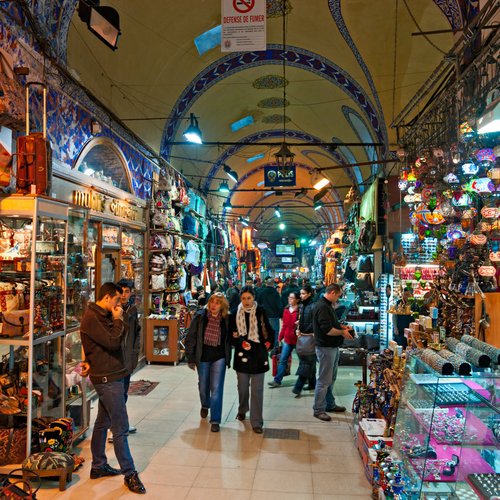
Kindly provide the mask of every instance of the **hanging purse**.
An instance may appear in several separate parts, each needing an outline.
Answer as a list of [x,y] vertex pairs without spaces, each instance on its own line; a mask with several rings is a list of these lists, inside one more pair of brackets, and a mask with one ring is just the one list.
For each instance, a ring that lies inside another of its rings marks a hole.
[[30,309],[25,310],[7,311],[2,313],[1,319],[2,321],[2,330],[0,336],[3,337],[15,337],[22,336],[28,332],[29,326],[29,319]]
[[313,334],[302,334],[297,338],[296,349],[298,355],[302,356],[315,355],[315,349],[316,345],[315,338]]

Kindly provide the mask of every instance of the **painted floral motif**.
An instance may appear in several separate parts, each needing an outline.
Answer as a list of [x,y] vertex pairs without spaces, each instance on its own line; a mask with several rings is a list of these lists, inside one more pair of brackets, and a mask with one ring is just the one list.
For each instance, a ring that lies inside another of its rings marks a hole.
[[252,84],[254,88],[259,89],[273,89],[282,88],[285,83],[285,87],[290,82],[279,75],[266,75],[256,79]]
[[257,106],[261,108],[282,108],[287,106],[290,104],[288,100],[284,100],[283,98],[275,97],[271,97],[269,98],[265,98],[258,102]]

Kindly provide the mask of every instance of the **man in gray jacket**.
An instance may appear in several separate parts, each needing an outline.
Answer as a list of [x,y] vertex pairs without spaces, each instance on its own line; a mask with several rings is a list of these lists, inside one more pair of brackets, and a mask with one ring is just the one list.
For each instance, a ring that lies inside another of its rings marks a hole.
[[339,349],[345,339],[353,339],[348,331],[351,327],[341,325],[338,320],[333,307],[342,294],[342,288],[335,283],[326,287],[324,295],[317,301],[313,310],[313,329],[316,342],[316,353],[319,363],[319,368],[315,391],[314,404],[313,408],[315,417],[324,421],[330,421],[331,417],[326,413],[327,393],[331,385],[332,396],[327,399],[332,399],[332,405],[329,411],[338,412],[345,412],[346,408],[335,404],[333,393],[334,384],[336,379],[340,355]]

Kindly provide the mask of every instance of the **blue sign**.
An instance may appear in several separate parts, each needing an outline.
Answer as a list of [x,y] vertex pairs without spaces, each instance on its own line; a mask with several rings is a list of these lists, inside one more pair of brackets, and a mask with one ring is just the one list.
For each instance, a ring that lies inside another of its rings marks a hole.
[[270,165],[266,165],[264,168],[264,185],[267,187],[292,187],[296,185],[296,166],[288,167],[281,167]]

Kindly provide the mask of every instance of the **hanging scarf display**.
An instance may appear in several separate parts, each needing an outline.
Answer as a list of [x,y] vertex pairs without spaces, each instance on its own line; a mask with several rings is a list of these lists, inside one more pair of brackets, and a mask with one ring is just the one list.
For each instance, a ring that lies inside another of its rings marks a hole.
[[[257,305],[255,302],[252,307],[248,308],[244,308],[241,302],[238,307],[236,321],[239,336],[246,336],[248,332],[248,340],[259,343],[260,341],[258,331],[258,325],[256,313]],[[247,333],[247,329],[245,317],[245,312],[250,314],[249,328]]]

